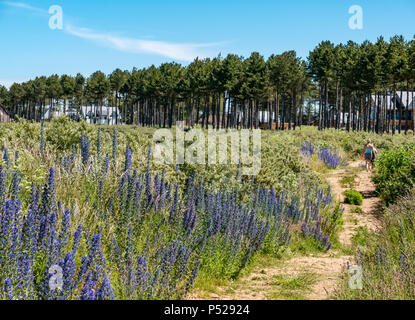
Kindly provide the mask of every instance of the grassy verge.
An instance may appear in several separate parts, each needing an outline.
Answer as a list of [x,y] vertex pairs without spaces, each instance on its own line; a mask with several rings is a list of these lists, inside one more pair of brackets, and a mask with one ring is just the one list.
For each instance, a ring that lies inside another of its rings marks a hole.
[[385,209],[384,221],[381,232],[377,234],[360,227],[357,234],[352,239],[355,244],[358,248],[358,252],[356,257],[358,265],[362,267],[362,290],[352,289],[349,286],[349,275],[345,273],[341,287],[336,297],[340,299],[348,299],[357,300],[364,299],[374,300],[415,299],[415,227],[415,193],[413,192],[409,195],[398,199],[398,203]]

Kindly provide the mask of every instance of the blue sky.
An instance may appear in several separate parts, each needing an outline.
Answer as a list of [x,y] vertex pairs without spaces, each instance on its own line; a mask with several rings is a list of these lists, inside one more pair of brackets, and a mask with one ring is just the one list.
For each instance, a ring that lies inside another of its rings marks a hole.
[[[278,1],[274,0],[220,0],[197,1],[180,0],[172,1],[162,0],[142,1],[68,0],[6,1],[0,0],[0,83],[8,86],[14,81],[24,81],[39,75],[83,73],[86,77],[98,69],[108,74],[116,68],[126,69],[139,68],[171,61],[176,61],[185,64],[196,56],[209,57],[231,53],[247,56],[253,51],[257,51],[267,57],[271,54],[293,49],[304,58],[321,40],[330,40],[336,43],[352,40],[361,42],[367,39],[375,41],[380,34],[387,38],[400,33],[410,40],[415,33],[415,0],[350,0],[307,0]],[[349,29],[349,8],[353,5],[360,5],[363,10],[363,30],[353,30]],[[49,8],[53,5],[59,5],[63,11],[63,30],[53,30],[49,28]]]

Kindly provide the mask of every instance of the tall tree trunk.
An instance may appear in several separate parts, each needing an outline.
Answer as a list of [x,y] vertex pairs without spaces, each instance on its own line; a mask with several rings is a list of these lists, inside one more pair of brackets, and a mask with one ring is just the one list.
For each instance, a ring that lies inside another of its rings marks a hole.
[[216,111],[217,109],[216,120],[216,125],[217,131],[220,127],[221,119],[220,120],[220,115],[221,99],[221,95],[219,92],[217,95],[217,107]]
[[118,102],[118,91],[116,91],[115,96],[115,125],[118,125],[118,109],[119,111]]
[[170,99],[169,110],[169,128],[172,128],[173,120],[173,103],[172,99]]
[[286,116],[286,107],[285,92],[283,92],[282,95],[282,113],[281,126],[281,130],[285,130]]
[[363,111],[362,100],[362,96],[360,96],[359,99],[359,109],[358,113],[359,111],[358,118],[358,126],[357,130],[359,131],[362,130],[364,119],[362,116]]
[[324,86],[320,85],[320,91],[319,108],[319,113],[318,118],[319,116],[318,123],[318,130],[322,130],[322,116],[323,100],[323,87]]
[[[225,128],[226,122],[228,117],[226,115],[226,108],[227,96],[225,91],[223,94],[222,112],[222,116],[221,127],[224,128]],[[229,109],[229,104],[228,107]]]
[[275,94],[275,116],[276,126],[276,130],[280,129],[279,128],[279,105],[278,90]]
[[295,131],[297,124],[297,89],[294,89],[293,98],[293,109],[294,115],[293,120],[294,118],[293,128]]
[[231,124],[231,120],[232,106],[232,101],[230,96],[228,93],[228,106],[226,118],[226,129],[230,129],[229,128]]
[[415,108],[414,93],[415,87],[414,89],[414,84],[412,84],[412,128],[414,136],[415,134]]
[[325,130],[328,126],[328,124],[329,116],[328,118],[329,106],[329,95],[328,80],[326,80],[325,85],[325,96],[324,111],[325,109],[324,118],[324,128]]
[[407,80],[406,92],[407,92],[406,106],[405,122],[405,134],[407,134],[408,130],[409,111],[409,81]]
[[398,131],[400,135],[401,133],[402,122],[403,112],[403,94],[402,96],[403,91],[401,89],[400,94],[400,99],[399,116],[399,129]]
[[347,131],[350,132],[351,124],[351,120],[352,104],[352,93],[349,93],[348,108],[347,125]]
[[394,84],[394,96],[393,109],[393,113],[392,118],[393,116],[392,125],[392,134],[394,135],[396,131],[396,117],[397,105],[396,88],[396,84]]
[[299,127],[301,128],[303,124],[303,116],[304,100],[304,88],[303,86],[301,92],[300,109],[299,120],[298,124],[299,122]]
[[356,102],[356,98],[357,98],[358,93],[357,91],[356,96],[352,96],[352,124],[353,132],[356,131],[357,125],[358,125],[357,120]]
[[374,109],[376,114],[374,116],[374,121],[376,121],[374,128],[376,133],[379,134],[380,130],[379,124],[380,118],[380,92],[376,93],[375,100],[378,102],[375,102],[375,107]]
[[345,119],[342,117],[344,116],[343,103],[343,86],[341,83],[340,90],[340,98],[338,114],[339,116],[339,120],[338,129],[341,129],[339,128],[345,124],[340,122]]
[[200,98],[198,95],[196,98],[196,107],[195,122],[196,126],[199,125],[199,120],[200,104]]
[[[392,106],[388,101],[388,96],[386,91],[385,94],[385,100],[386,98],[384,105],[384,132],[389,133],[390,131],[390,124],[389,119],[391,109],[392,111]],[[391,101],[390,98],[389,101]]]

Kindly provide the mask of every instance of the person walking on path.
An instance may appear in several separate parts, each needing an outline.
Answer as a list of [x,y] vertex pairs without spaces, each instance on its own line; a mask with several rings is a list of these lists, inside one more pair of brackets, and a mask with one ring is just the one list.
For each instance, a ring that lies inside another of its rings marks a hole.
[[373,168],[373,160],[375,159],[377,152],[376,148],[374,146],[371,141],[372,140],[368,140],[364,147],[364,158],[366,162],[366,169],[367,171],[371,171]]

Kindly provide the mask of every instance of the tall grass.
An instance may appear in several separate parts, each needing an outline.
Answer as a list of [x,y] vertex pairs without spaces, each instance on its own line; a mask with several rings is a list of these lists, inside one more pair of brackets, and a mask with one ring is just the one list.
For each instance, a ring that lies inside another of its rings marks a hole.
[[413,191],[411,194],[399,199],[398,203],[393,205],[386,209],[381,231],[379,235],[373,235],[367,234],[363,236],[367,240],[359,239],[361,245],[356,258],[358,263],[362,268],[362,290],[350,289],[348,285],[348,276],[345,277],[345,281],[336,296],[341,299],[362,299],[385,300],[406,299],[411,300],[415,299],[415,204],[415,194]]
[[[10,125],[17,128],[16,132],[2,130],[2,140],[8,147],[4,149],[0,172],[0,296],[6,299],[182,299],[190,291],[199,273],[227,279],[237,277],[254,256],[260,252],[274,253],[290,242],[290,225],[305,222],[311,224],[322,223],[323,213],[331,210],[333,202],[329,189],[320,187],[317,178],[312,186],[308,185],[304,195],[300,192],[293,192],[290,183],[280,184],[278,191],[260,180],[241,178],[238,169],[215,168],[221,177],[213,177],[204,170],[185,165],[177,167],[157,166],[151,161],[150,140],[147,131],[121,127],[116,130],[104,127],[98,129],[84,124],[68,124],[65,120],[59,119],[52,123],[41,127],[23,122]],[[62,271],[62,287],[51,286],[59,275]],[[280,162],[280,170],[290,166]],[[293,175],[296,182],[302,176]]]

